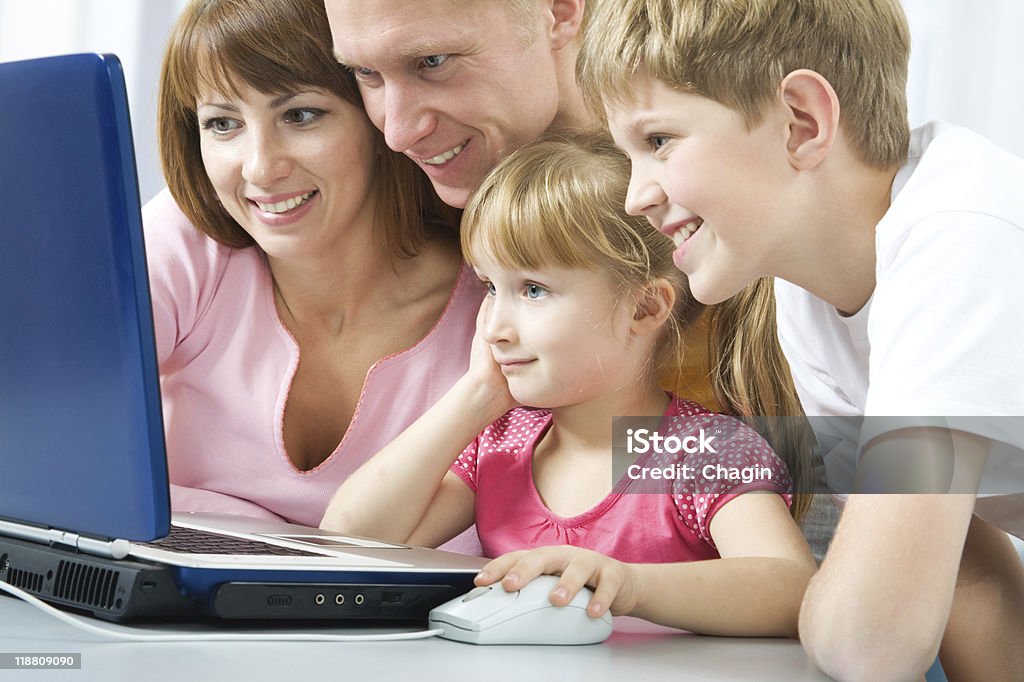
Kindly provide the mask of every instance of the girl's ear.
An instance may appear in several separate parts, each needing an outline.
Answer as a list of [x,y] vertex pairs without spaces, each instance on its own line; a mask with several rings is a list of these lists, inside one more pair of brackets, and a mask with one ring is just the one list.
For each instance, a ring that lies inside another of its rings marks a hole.
[[658,277],[641,291],[637,297],[631,328],[632,332],[637,335],[646,335],[658,331],[665,323],[674,310],[676,295],[675,289],[669,281],[662,277]]
[[829,82],[817,72],[806,69],[798,69],[788,74],[781,83],[781,93],[789,119],[788,126],[787,149],[790,163],[796,170],[808,170],[815,167],[826,158],[839,132],[840,108],[837,95]]

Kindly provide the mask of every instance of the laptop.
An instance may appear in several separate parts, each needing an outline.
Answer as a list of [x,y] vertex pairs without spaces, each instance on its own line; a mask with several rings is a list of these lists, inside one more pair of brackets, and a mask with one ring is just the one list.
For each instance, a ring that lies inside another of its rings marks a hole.
[[440,551],[383,543],[285,523],[214,514],[171,514],[158,375],[135,163],[123,71],[114,55],[82,54],[0,64],[0,498],[0,579],[50,602],[114,621],[204,616],[227,619],[425,620],[430,608],[468,590],[484,559]]

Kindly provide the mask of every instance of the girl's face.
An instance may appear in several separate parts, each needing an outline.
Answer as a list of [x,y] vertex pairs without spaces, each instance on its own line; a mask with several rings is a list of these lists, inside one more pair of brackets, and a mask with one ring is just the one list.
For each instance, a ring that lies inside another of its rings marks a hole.
[[283,258],[321,255],[332,250],[349,231],[344,229],[363,224],[371,228],[376,194],[374,179],[375,147],[373,129],[361,109],[328,91],[304,86],[282,94],[265,94],[245,84],[236,96],[205,89],[198,97],[197,112],[203,162],[222,206],[271,257]]
[[677,267],[687,274],[693,295],[706,305],[721,302],[758,277],[775,274],[791,250],[781,247],[792,239],[784,182],[794,174],[783,153],[785,128],[769,116],[749,130],[738,112],[707,98],[675,90],[646,75],[633,82],[634,102],[607,109],[611,131],[617,145],[630,156],[632,171],[625,210],[634,215],[644,215],[653,226],[674,239],[677,247],[672,257]]
[[645,358],[637,360],[635,338],[631,331],[633,308],[629,297],[620,297],[611,276],[604,272],[564,267],[545,268],[537,272],[504,268],[487,257],[477,259],[475,271],[488,289],[483,334],[507,381],[511,394],[521,403],[535,407],[567,407],[609,394],[626,386],[635,386]]

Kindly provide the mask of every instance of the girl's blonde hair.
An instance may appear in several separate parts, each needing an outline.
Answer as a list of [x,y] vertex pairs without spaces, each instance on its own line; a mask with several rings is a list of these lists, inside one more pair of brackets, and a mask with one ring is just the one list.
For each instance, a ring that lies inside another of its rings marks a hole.
[[472,264],[475,255],[483,253],[504,267],[535,270],[554,266],[575,267],[608,272],[616,283],[620,297],[635,296],[642,305],[645,289],[659,277],[669,281],[676,291],[674,310],[655,355],[654,371],[681,356],[682,330],[699,316],[704,307],[690,294],[686,277],[672,265],[672,241],[652,227],[645,218],[627,215],[623,209],[629,174],[629,163],[606,135],[548,136],[511,154],[492,171],[472,197],[463,214],[461,233],[463,255]]
[[[653,369],[660,376],[672,375],[682,360],[684,333],[706,308],[691,295],[686,277],[672,263],[673,241],[651,226],[645,218],[627,215],[624,209],[631,164],[606,134],[546,137],[513,153],[495,168],[472,197],[463,214],[461,233],[463,253],[471,264],[481,253],[505,267],[535,270],[557,265],[610,272],[622,296],[633,296],[642,307],[651,285],[659,278],[669,281],[676,292],[674,310],[656,350]],[[711,328],[712,385],[723,410],[756,426],[788,466],[796,491],[810,491],[812,436],[800,420],[776,417],[803,417],[776,335],[774,298],[771,280],[760,280],[731,299],[709,309]],[[800,494],[790,510],[798,519],[810,504],[810,497]]]

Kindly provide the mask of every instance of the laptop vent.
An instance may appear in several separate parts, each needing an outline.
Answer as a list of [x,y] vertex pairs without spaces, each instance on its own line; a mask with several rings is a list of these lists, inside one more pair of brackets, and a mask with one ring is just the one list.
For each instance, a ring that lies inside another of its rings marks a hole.
[[53,593],[55,597],[86,606],[109,609],[114,607],[116,589],[119,576],[118,572],[75,562],[62,560],[59,564]]
[[43,575],[11,567],[8,572],[6,582],[14,586],[31,593],[40,593],[43,587],[44,579]]

